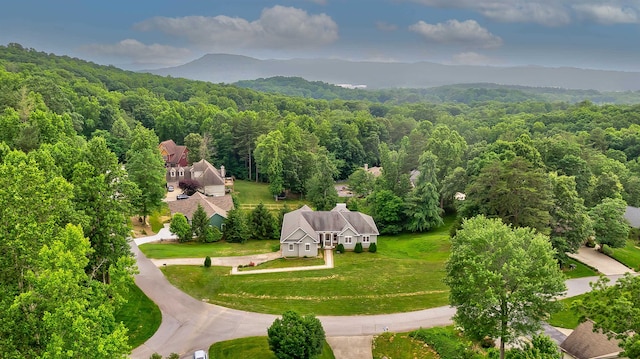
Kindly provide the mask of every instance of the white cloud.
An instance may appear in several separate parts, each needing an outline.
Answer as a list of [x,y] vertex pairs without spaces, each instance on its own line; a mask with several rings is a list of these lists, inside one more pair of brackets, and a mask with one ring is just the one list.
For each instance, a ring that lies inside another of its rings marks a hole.
[[502,45],[502,39],[490,33],[487,29],[482,27],[474,20],[467,20],[461,22],[457,20],[449,20],[444,23],[431,24],[421,21],[410,26],[409,30],[417,33],[429,41],[444,43],[450,43],[466,45],[471,47],[488,48],[494,48]]
[[461,65],[486,65],[494,63],[489,57],[479,54],[475,52],[465,52],[454,55],[452,58],[452,64]]
[[383,21],[377,21],[375,25],[378,30],[389,32],[397,30],[397,26],[393,24],[388,23]]
[[571,16],[569,4],[580,0],[408,0],[429,6],[441,8],[451,8],[468,9],[477,12],[490,19],[503,22],[512,22],[535,23],[541,24],[547,26],[558,26],[568,24],[571,20]]
[[124,57],[129,58],[136,64],[150,64],[173,65],[180,64],[191,55],[191,51],[188,49],[164,45],[156,44],[147,45],[135,39],[126,39],[114,44],[93,44],[82,47],[84,50],[94,54],[108,56]]
[[164,17],[155,17],[136,24],[135,28],[142,31],[150,31],[157,30],[170,35],[185,38],[190,42],[208,50],[227,50],[231,48],[252,48],[275,49],[307,48],[332,43],[338,39],[338,26],[327,14],[311,15],[303,10],[291,7],[275,6],[263,10],[259,19],[251,22],[242,18],[221,15],[213,17],[191,16],[174,18]]
[[638,21],[637,11],[632,8],[613,4],[578,4],[573,6],[578,15],[585,19],[591,20],[598,23],[608,25],[608,24],[637,23]]

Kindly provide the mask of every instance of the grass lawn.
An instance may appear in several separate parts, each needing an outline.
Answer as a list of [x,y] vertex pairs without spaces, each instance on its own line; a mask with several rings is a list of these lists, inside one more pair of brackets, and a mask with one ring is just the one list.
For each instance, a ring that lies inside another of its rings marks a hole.
[[374,336],[373,349],[373,358],[376,359],[386,358],[401,359],[412,359],[416,358],[431,359],[436,359],[440,357],[422,341],[411,338],[407,333],[391,333],[387,332],[375,337]]
[[[269,348],[266,335],[265,337],[249,337],[215,343],[209,348],[209,357],[219,359],[251,358],[254,359],[275,359],[276,357]],[[315,358],[320,359],[335,359],[332,351],[330,347],[325,341],[322,354]]]
[[207,243],[196,243],[198,242],[184,243],[167,242],[159,243],[148,243],[139,246],[140,250],[149,258],[159,259],[170,258],[203,258],[207,256],[214,257],[237,256],[241,256],[271,252],[275,245],[279,245],[279,240],[252,240],[245,243],[229,243],[225,242]]
[[396,236],[380,236],[378,243],[378,253],[349,253],[334,255],[335,268],[291,273],[274,273],[246,276],[230,276],[228,267],[169,266],[161,269],[172,284],[199,300],[206,299],[210,303],[237,309],[276,314],[280,314],[287,310],[295,310],[302,314],[337,315],[377,314],[412,311],[440,306],[448,304],[448,289],[442,281],[445,275],[445,262],[450,253],[449,228],[452,220],[448,220],[446,225],[437,230],[421,234],[404,234]]
[[563,270],[565,277],[570,278],[577,278],[593,276],[597,276],[598,272],[595,271],[590,267],[574,259],[570,258],[568,261],[568,264],[573,264],[577,267],[571,270],[567,269]]
[[612,257],[627,266],[635,270],[640,270],[640,249],[636,248],[636,243],[632,240],[627,240],[625,247],[621,248],[617,248],[613,249],[613,253]]
[[239,268],[239,271],[248,271],[260,269],[283,268],[297,267],[308,266],[315,266],[324,265],[325,263],[323,258],[281,258],[265,262],[256,266]]
[[162,319],[160,310],[157,305],[150,300],[136,285],[131,285],[126,297],[127,302],[119,311],[115,313],[115,318],[117,322],[123,322],[128,329],[129,339],[129,345],[133,348],[137,347],[142,344],[154,334],[160,325]]
[[559,301],[564,304],[564,309],[552,315],[551,316],[548,322],[551,325],[557,327],[571,329],[575,329],[577,326],[579,317],[570,307],[573,301],[580,299],[584,297],[584,295],[580,295],[573,297],[564,299]]
[[240,180],[236,180],[234,183],[234,193],[236,195],[241,206],[256,205],[261,202],[265,204],[274,204],[280,207],[286,205],[292,210],[297,208],[302,204],[307,204],[306,201],[295,199],[289,199],[276,201],[269,191],[268,184],[264,183],[257,183],[252,181]]

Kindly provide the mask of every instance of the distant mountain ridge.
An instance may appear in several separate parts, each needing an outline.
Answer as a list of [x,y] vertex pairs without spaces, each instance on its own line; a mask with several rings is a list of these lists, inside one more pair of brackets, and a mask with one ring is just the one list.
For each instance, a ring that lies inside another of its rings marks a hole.
[[240,55],[220,54],[209,54],[181,66],[143,71],[160,75],[208,81],[216,83],[234,83],[239,81],[280,76],[291,77],[300,77],[310,81],[319,81],[335,84],[365,85],[370,89],[397,88],[425,88],[468,83],[488,83],[508,85],[606,91],[631,91],[640,90],[640,72],[631,72],[585,69],[565,67],[556,68],[533,66],[511,67],[471,66],[463,65],[447,65],[425,62],[416,63],[351,61],[331,59],[316,59],[262,60]]

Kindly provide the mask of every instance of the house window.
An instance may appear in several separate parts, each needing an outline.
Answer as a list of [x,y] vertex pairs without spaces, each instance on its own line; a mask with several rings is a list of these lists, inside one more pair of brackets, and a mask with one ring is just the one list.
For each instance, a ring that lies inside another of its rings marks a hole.
[[289,244],[288,246],[288,250],[291,252],[294,251],[294,246],[293,244]]
[[352,242],[352,237],[350,236],[345,236],[345,244],[351,244]]
[[335,233],[333,235],[333,241],[334,243],[338,243],[338,235],[339,234]]
[[176,172],[174,168],[173,167],[170,171],[170,175],[173,179],[176,175]]
[[365,243],[369,243],[370,241],[370,237],[367,235],[366,235],[362,237],[362,242]]
[[181,168],[179,170],[179,176],[182,177],[184,176],[184,170],[185,169]]
[[306,252],[310,251],[310,245],[311,244],[307,243],[305,245],[305,251],[308,251]]

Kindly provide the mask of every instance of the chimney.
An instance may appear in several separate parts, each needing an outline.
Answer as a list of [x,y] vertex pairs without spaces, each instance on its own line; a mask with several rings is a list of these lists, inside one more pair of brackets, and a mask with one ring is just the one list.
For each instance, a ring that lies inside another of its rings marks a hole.
[[226,173],[224,165],[221,165],[220,168],[220,175],[224,180]]
[[368,165],[366,162],[364,165],[364,170],[367,171],[368,171]]

